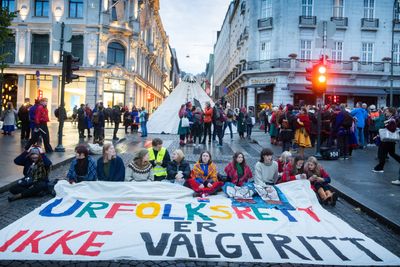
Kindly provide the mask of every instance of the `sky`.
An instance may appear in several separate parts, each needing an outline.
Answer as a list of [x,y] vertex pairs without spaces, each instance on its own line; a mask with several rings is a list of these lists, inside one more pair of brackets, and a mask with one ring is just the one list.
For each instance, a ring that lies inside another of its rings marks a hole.
[[176,49],[180,69],[189,73],[196,74],[204,72],[209,58],[209,54],[213,52],[213,46],[216,40],[217,34],[221,27],[228,7],[231,0],[160,0],[160,13],[162,21],[170,42],[170,46]]

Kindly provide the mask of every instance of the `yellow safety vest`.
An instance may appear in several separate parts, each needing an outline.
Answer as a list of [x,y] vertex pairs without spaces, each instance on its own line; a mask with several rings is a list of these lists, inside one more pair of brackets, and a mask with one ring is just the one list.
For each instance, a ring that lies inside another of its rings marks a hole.
[[[167,148],[161,148],[157,155],[157,159],[155,158],[155,154],[153,148],[149,148],[148,150],[149,154],[149,161],[155,160],[158,162],[162,162],[167,150],[165,149]],[[159,165],[156,165],[153,169],[154,176],[167,176],[167,169]]]

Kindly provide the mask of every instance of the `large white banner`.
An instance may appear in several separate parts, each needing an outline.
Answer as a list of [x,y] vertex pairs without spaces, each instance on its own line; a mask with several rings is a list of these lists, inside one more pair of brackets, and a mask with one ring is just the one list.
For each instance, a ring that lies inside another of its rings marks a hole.
[[321,264],[354,265],[400,265],[400,259],[396,256],[324,209],[319,205],[308,181],[298,181],[282,184],[278,186],[296,210],[283,210],[248,207],[236,207],[223,195],[210,197],[209,202],[201,202],[192,196],[192,191],[182,186],[158,182],[129,183],[87,182],[71,185],[63,181],[56,185],[57,196],[22,218],[0,231],[0,259],[15,260],[110,260],[121,259],[144,260],[175,260],[179,259],[220,261]]

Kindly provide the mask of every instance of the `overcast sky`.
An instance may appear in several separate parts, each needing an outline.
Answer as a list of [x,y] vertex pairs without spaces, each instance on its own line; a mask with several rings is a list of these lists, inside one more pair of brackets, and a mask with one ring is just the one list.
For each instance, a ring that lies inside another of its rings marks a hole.
[[186,72],[196,74],[205,71],[207,61],[208,63],[209,54],[213,52],[213,46],[216,40],[217,31],[220,30],[223,21],[229,4],[231,0],[160,0],[160,12],[163,24],[170,41],[171,47],[176,49],[180,69]]

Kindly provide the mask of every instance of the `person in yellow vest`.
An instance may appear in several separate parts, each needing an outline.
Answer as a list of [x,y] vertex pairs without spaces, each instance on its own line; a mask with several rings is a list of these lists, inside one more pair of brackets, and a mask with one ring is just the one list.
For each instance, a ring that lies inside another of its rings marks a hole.
[[167,168],[166,170],[168,164],[171,160],[169,153],[166,148],[162,147],[163,142],[160,138],[156,138],[152,140],[152,147],[148,148],[149,154],[149,162],[152,164],[153,168],[154,177],[154,181],[161,181],[165,179],[166,179],[167,175]]

